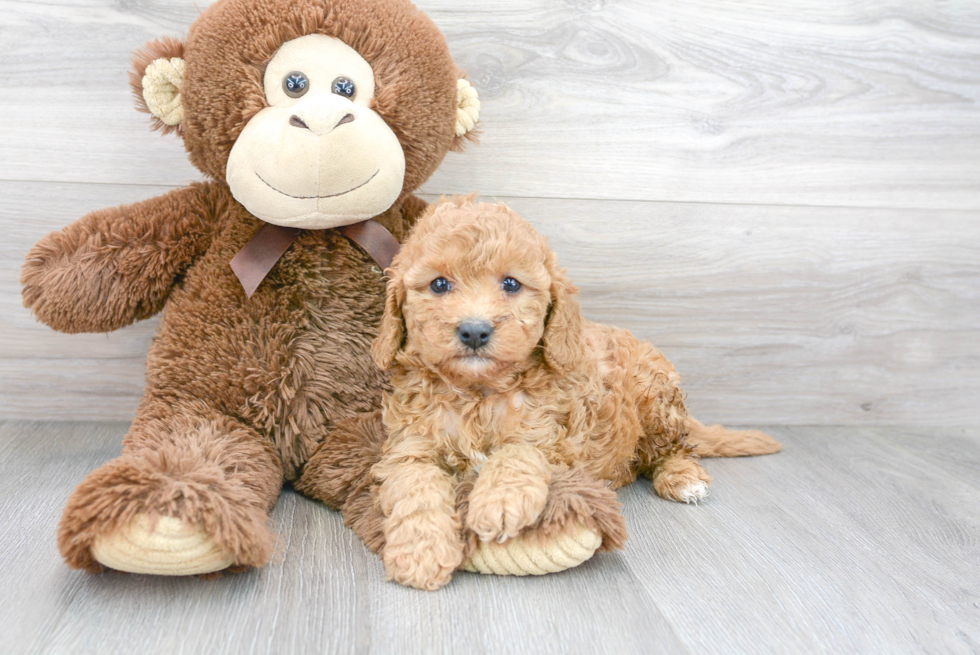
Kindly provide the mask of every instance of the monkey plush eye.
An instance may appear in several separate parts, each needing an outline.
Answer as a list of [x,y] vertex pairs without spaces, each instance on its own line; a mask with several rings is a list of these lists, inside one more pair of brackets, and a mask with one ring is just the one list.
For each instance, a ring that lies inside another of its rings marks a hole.
[[451,287],[450,281],[443,277],[438,277],[430,283],[430,288],[433,293],[439,295],[443,294],[449,291]]
[[521,290],[522,284],[513,277],[505,277],[501,285],[502,289],[507,293],[514,294]]
[[336,94],[341,95],[349,99],[353,99],[356,91],[355,86],[350,79],[343,77],[337,77],[332,84],[332,92]]
[[305,94],[309,87],[309,78],[302,72],[295,71],[288,74],[283,80],[283,89],[287,96],[297,98]]

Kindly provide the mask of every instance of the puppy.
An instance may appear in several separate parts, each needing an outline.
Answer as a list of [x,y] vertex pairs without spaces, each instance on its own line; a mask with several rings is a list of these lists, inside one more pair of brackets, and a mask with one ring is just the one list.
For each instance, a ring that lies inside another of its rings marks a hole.
[[[658,350],[621,329],[584,321],[572,287],[546,242],[533,227],[505,205],[475,204],[468,198],[440,203],[420,220],[389,270],[385,312],[372,353],[379,366],[392,372],[392,389],[383,397],[383,421],[389,436],[381,459],[372,470],[379,482],[385,544],[382,555],[389,578],[418,588],[436,589],[446,584],[464,556],[463,530],[503,543],[534,523],[545,508],[551,475],[577,466],[616,489],[642,474],[650,477],[657,495],[689,504],[705,498],[711,478],[700,463],[698,455],[726,456],[777,452],[781,445],[763,433],[704,426],[687,414],[677,372]],[[455,488],[464,481],[472,484],[464,517],[457,509]]]

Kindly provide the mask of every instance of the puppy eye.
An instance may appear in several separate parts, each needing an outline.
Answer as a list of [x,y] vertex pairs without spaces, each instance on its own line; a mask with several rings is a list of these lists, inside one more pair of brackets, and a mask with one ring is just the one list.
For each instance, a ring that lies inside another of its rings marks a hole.
[[502,288],[506,293],[514,294],[521,290],[522,284],[513,277],[506,277],[502,282]]
[[430,283],[430,288],[432,292],[438,295],[444,294],[450,290],[451,286],[448,280],[443,277],[438,277]]
[[356,91],[354,83],[350,79],[343,77],[337,77],[332,84],[332,92],[335,94],[341,95],[349,99],[353,99]]
[[295,71],[288,74],[283,80],[283,89],[287,96],[294,98],[298,98],[306,93],[309,87],[309,79],[303,72]]

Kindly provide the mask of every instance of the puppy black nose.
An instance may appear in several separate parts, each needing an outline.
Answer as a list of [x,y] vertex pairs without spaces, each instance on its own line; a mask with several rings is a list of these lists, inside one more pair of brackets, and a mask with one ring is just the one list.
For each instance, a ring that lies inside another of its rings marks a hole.
[[466,320],[459,324],[457,328],[457,333],[461,342],[474,350],[484,347],[489,341],[494,330],[492,325],[489,321],[481,320]]

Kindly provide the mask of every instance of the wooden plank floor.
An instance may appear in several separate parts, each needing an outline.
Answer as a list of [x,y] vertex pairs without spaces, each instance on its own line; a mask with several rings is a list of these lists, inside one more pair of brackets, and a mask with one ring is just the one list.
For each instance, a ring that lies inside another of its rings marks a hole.
[[211,580],[159,578],[109,573],[94,576],[66,569],[55,549],[54,534],[64,499],[87,472],[118,453],[125,424],[0,422],[0,554],[0,653],[402,653],[413,652],[576,653],[869,653],[880,652],[977,653],[980,643],[980,429],[929,429],[806,427],[769,429],[787,448],[772,457],[707,461],[715,480],[710,498],[698,508],[656,499],[645,480],[620,491],[631,536],[624,551],[599,555],[578,569],[547,577],[519,579],[460,574],[439,593],[420,592],[384,582],[382,565],[326,507],[287,491],[271,518],[282,539],[276,561],[265,569]]

